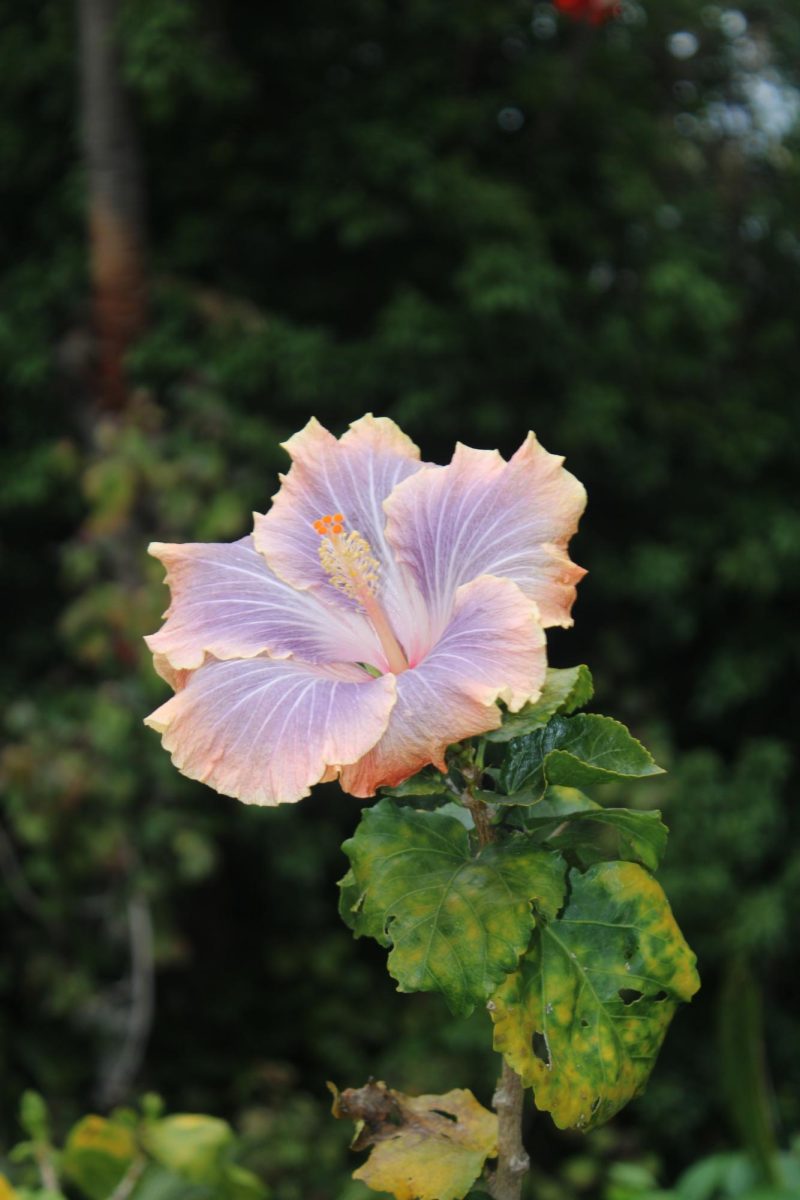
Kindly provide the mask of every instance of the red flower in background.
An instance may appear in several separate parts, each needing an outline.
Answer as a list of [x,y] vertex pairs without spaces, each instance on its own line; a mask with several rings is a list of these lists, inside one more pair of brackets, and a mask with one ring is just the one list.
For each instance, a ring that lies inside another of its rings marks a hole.
[[556,8],[576,21],[584,21],[593,25],[599,25],[619,14],[620,6],[618,0],[554,0]]

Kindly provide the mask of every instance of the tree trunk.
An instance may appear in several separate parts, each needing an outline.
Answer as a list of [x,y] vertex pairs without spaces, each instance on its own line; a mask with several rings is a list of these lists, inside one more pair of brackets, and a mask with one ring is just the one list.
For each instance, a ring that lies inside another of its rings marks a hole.
[[118,411],[125,407],[127,395],[123,358],[146,322],[146,288],[143,175],[133,119],[121,75],[120,63],[115,40],[119,0],[79,0],[81,107],[87,188],[92,316],[96,342],[94,392],[101,407]]

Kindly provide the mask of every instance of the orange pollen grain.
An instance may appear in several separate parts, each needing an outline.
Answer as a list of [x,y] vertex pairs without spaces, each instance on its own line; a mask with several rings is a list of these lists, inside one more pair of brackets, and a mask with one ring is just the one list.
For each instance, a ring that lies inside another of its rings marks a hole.
[[312,525],[315,530],[321,537],[336,536],[343,534],[345,529],[344,516],[340,513],[334,514],[327,514],[313,521]]
[[313,527],[320,536],[325,537],[331,534],[338,534],[342,533],[344,528],[343,523],[344,518],[339,514],[334,515],[328,514],[317,519],[312,522]]

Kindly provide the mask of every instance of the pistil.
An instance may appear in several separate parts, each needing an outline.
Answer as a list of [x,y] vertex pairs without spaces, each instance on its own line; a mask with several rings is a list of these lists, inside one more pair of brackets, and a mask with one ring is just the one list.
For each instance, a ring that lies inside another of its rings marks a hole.
[[319,547],[320,561],[333,586],[353,600],[361,607],[377,635],[391,672],[397,674],[408,669],[408,661],[388,618],[378,598],[380,567],[367,540],[356,530],[346,532],[343,513],[325,515],[312,523],[322,540]]

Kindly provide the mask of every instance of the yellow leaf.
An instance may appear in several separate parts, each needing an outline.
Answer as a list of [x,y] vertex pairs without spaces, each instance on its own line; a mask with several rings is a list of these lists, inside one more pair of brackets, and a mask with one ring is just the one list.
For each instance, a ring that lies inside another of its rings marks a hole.
[[135,1152],[135,1142],[132,1132],[126,1127],[97,1116],[91,1115],[83,1119],[73,1130],[70,1136],[70,1147],[79,1150],[94,1150],[103,1152],[111,1157],[121,1160],[130,1160]]
[[0,1174],[0,1200],[18,1200],[18,1194],[9,1181],[4,1175]]
[[468,1089],[455,1089],[443,1095],[406,1096],[379,1082],[338,1094],[334,1089],[334,1116],[352,1118],[358,1124],[353,1149],[373,1148],[369,1159],[353,1176],[377,1191],[390,1192],[399,1200],[459,1200],[468,1192],[482,1170],[486,1158],[497,1155],[497,1116],[480,1105]]

